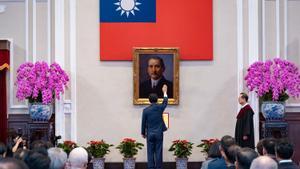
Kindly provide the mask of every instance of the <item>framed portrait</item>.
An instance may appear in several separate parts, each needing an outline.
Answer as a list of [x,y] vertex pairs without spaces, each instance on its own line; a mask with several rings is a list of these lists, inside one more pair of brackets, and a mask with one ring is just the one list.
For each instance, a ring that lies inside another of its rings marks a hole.
[[163,94],[162,89],[163,85],[167,85],[168,89],[167,94],[169,99],[168,102],[170,104],[179,104],[179,59],[178,48],[134,48],[133,77],[134,87],[134,91],[133,104],[150,104],[148,97],[150,93],[156,93],[158,96],[158,102],[162,102],[163,98]]

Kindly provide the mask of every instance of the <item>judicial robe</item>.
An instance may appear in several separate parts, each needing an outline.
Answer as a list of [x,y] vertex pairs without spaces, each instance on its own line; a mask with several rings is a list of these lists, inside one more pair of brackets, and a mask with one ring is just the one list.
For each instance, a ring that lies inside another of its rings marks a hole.
[[[237,118],[235,130],[235,136],[236,142],[239,146],[244,147],[255,148],[254,137],[254,131],[253,118],[254,112],[250,106],[251,105],[246,105],[240,110],[236,118]],[[243,140],[243,136],[247,136],[248,138],[247,140]]]

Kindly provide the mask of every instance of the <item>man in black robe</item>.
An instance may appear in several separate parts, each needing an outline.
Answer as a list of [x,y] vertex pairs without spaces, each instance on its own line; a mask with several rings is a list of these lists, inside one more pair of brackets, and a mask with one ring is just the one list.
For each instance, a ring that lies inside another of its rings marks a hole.
[[238,100],[242,107],[238,114],[236,118],[237,118],[235,132],[235,136],[236,142],[239,146],[244,147],[255,148],[254,139],[254,131],[253,118],[254,112],[248,103],[248,98],[247,94],[243,93],[241,93]]

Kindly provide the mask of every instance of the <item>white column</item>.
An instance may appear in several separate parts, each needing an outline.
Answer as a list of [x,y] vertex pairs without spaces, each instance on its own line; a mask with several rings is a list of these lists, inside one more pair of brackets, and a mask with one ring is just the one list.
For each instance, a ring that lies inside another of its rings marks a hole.
[[287,20],[288,16],[286,15],[288,15],[287,11],[288,9],[287,4],[288,6],[288,0],[285,0],[284,3],[284,59],[288,60],[286,59],[288,58],[287,55],[287,47],[288,49],[287,40],[288,40],[287,37],[288,39],[287,34],[287,28],[288,30],[287,23],[288,25]]
[[280,1],[278,0],[276,0],[276,57],[279,58],[280,58],[280,40],[281,42],[280,35]]
[[32,19],[32,61],[35,62],[37,61],[37,54],[36,56],[37,50],[37,25],[36,10],[37,9],[36,0],[33,0],[32,3],[33,18]]
[[76,93],[77,89],[76,84],[76,0],[70,0],[69,4],[70,6],[70,31],[70,60],[71,64],[70,62],[71,86],[71,140],[77,142],[77,109],[76,104],[77,106],[77,101],[76,97],[77,97]]
[[266,43],[265,45],[266,39],[266,34],[265,27],[266,29],[265,22],[266,24],[265,11],[266,11],[265,8],[265,0],[262,0],[261,4],[262,6],[262,60],[265,61],[266,59],[266,49],[265,51]]
[[[237,68],[237,87],[238,85],[237,93],[237,97],[243,90],[243,83],[244,79],[243,70],[244,66],[243,61],[243,53],[244,49],[243,38],[243,0],[237,0],[237,55],[238,53],[237,60],[238,63]],[[240,105],[237,101],[237,111],[235,112],[239,112],[240,106]]]
[[[248,13],[249,21],[249,52],[248,50],[249,56],[249,65],[259,60],[259,4],[259,0],[250,0],[248,1],[249,9],[249,15]],[[254,91],[249,94],[249,102],[255,113],[254,118],[254,127],[255,143],[257,143],[259,139],[259,113],[258,98]]]
[[47,59],[48,64],[51,64],[51,25],[52,27],[51,22],[51,0],[47,0],[47,56],[48,54]]
[[[65,46],[64,17],[64,1],[60,0],[55,0],[54,4],[54,19],[55,25],[54,29],[55,37],[55,47],[54,58],[55,62],[59,64],[63,69],[64,67],[65,50]],[[66,140],[65,139],[65,118],[63,109],[64,107],[64,98],[62,95],[60,100],[56,100],[55,107],[55,134],[57,135],[61,135],[62,139],[60,141]]]

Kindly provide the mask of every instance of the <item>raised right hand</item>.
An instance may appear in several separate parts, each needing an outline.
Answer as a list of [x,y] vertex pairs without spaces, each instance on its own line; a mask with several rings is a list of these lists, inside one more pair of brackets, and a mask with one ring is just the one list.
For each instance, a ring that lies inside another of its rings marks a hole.
[[17,143],[19,143],[23,142],[22,136],[21,138],[20,136],[17,140]]
[[166,93],[167,91],[167,85],[165,83],[162,88],[163,93]]

